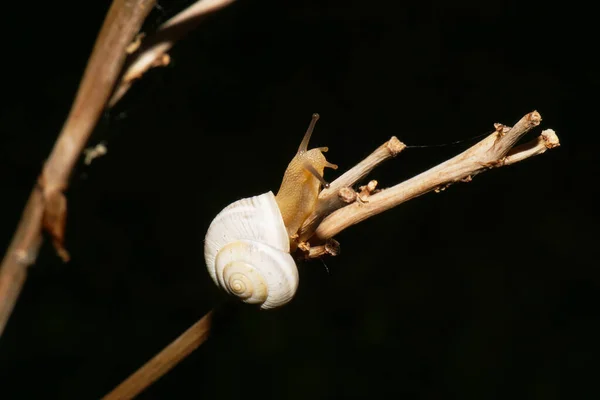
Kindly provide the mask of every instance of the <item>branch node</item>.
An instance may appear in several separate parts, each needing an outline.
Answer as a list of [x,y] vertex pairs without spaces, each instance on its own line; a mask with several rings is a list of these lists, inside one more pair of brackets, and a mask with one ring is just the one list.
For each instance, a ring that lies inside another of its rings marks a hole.
[[40,191],[43,203],[42,224],[42,230],[47,232],[50,236],[54,247],[59,257],[65,262],[70,261],[70,256],[64,245],[64,236],[66,227],[67,207],[67,199],[63,192],[66,187],[65,185],[57,186],[51,186],[46,184],[46,169],[45,167],[38,179],[36,188]]
[[306,253],[310,251],[311,247],[309,243],[305,241],[302,241],[298,243],[297,248],[301,251],[305,252]]
[[446,190],[446,189],[452,185],[452,182],[450,182],[445,184],[437,186],[434,190],[435,193],[439,193]]
[[354,202],[357,198],[357,193],[352,189],[348,187],[342,187],[338,192],[338,198],[344,203],[349,204]]
[[494,123],[494,127],[498,137],[500,137],[504,136],[504,134],[510,130],[510,127],[508,127],[505,125],[501,123]]
[[361,186],[359,188],[360,192],[357,197],[358,201],[362,203],[368,203],[368,197],[372,195],[371,194],[375,193],[380,190],[376,189],[378,182],[375,180],[371,180],[367,185]]
[[127,54],[131,54],[138,50],[142,42],[142,40],[146,35],[146,34],[142,32],[137,34],[133,41],[127,46],[125,50]]

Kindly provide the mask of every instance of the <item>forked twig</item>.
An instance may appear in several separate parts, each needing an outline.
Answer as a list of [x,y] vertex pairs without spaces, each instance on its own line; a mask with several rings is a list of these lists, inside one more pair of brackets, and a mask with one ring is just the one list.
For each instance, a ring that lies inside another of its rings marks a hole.
[[28,267],[35,262],[42,240],[42,228],[48,232],[58,253],[65,261],[70,257],[63,245],[66,214],[66,199],[63,193],[67,186],[70,174],[88,138],[95,126],[106,104],[126,58],[125,50],[139,30],[144,20],[155,4],[155,0],[114,0],[109,10],[95,44],[71,110],[63,128],[30,196],[12,241],[0,265],[0,336],[3,331],[25,281]]
[[236,0],[198,0],[187,8],[176,15],[161,25],[158,31],[151,37],[146,40],[132,53],[132,58],[121,80],[108,104],[109,108],[115,105],[125,94],[136,80],[142,77],[145,72],[151,68],[157,66],[165,66],[170,62],[170,58],[167,53],[175,43],[192,30],[201,22],[203,16],[209,13],[220,9],[234,2]]
[[558,136],[551,130],[543,131],[540,137],[531,142],[513,148],[516,142],[526,133],[541,122],[541,115],[535,111],[526,115],[511,128],[496,123],[496,131],[470,148],[455,157],[408,180],[392,187],[371,195],[368,202],[357,202],[341,207],[327,215],[313,232],[309,231],[305,232],[305,237],[309,237],[314,233],[313,241],[320,242],[329,239],[348,227],[396,206],[411,199],[434,190],[442,190],[457,182],[469,182],[475,175],[492,168],[511,164],[542,153],[549,149],[559,145]]

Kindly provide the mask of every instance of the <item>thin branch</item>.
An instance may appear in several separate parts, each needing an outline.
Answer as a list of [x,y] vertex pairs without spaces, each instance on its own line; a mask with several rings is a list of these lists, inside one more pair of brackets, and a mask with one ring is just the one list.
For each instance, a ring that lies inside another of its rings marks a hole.
[[336,196],[336,192],[345,187],[350,187],[370,173],[372,170],[383,162],[397,155],[406,148],[406,145],[400,141],[393,135],[389,140],[380,146],[363,160],[347,171],[331,183],[329,188],[321,191],[319,195],[319,201],[326,201],[331,198]]
[[456,182],[469,182],[475,175],[492,168],[511,164],[542,153],[548,149],[559,145],[558,138],[551,129],[543,132],[541,137],[529,143],[513,148],[516,142],[526,133],[541,122],[541,115],[535,111],[524,116],[512,129],[496,123],[496,132],[487,137],[462,153],[447,161],[406,181],[374,194],[369,197],[369,201],[364,203],[356,202],[337,210],[325,218],[315,231],[313,240],[317,242],[325,241],[345,229],[366,219],[433,190],[442,190]]
[[522,145],[514,147],[507,155],[503,161],[503,165],[507,166],[523,160],[527,158],[539,155],[544,153],[548,150],[559,146],[560,145],[558,137],[552,128],[542,131],[541,135],[536,139]]
[[114,0],[109,10],[96,42],[70,113],[63,128],[30,196],[14,236],[0,267],[0,336],[3,331],[25,281],[28,267],[35,262],[42,240],[42,228],[48,231],[59,254],[65,261],[69,257],[63,245],[63,238],[66,215],[66,199],[63,193],[67,186],[70,174],[90,134],[94,128],[103,110],[124,63],[126,55],[126,48],[139,30],[144,20],[155,4],[155,0]]
[[203,317],[140,368],[103,398],[101,400],[123,400],[132,399],[165,374],[196,349],[209,337],[214,309]]
[[332,182],[328,188],[321,191],[316,209],[306,220],[299,232],[299,237],[300,241],[306,240],[312,233],[323,219],[332,212],[356,200],[356,193],[351,188],[354,184],[362,179],[366,176],[376,167],[383,162],[398,155],[401,151],[405,149],[406,145],[393,136],[363,160]]
[[236,0],[198,0],[187,8],[176,15],[161,25],[158,31],[150,38],[144,41],[142,45],[132,54],[132,58],[122,78],[109,102],[109,107],[113,106],[122,98],[132,85],[134,81],[142,77],[143,74],[152,67],[169,65],[170,59],[167,53],[173,46],[174,44],[197,26],[205,15],[218,10],[234,2]]

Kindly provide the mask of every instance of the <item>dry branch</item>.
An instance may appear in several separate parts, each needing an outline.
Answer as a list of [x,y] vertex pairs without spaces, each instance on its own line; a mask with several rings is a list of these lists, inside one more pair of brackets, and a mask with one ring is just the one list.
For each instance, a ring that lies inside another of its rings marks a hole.
[[214,311],[210,311],[203,317],[161,351],[103,398],[102,400],[123,400],[132,399],[178,364],[181,361],[202,344],[209,336],[212,320],[212,316]]
[[68,254],[63,245],[64,226],[66,218],[66,199],[63,193],[67,186],[70,174],[88,138],[95,126],[103,110],[124,63],[126,55],[126,48],[139,30],[144,20],[155,4],[155,0],[114,0],[109,10],[94,47],[71,110],[64,126],[30,196],[12,241],[0,266],[0,336],[3,331],[25,281],[28,267],[35,262],[42,240],[42,229],[46,230],[51,236],[58,253],[64,260],[68,260]]
[[315,231],[313,241],[321,242],[332,237],[348,227],[396,206],[411,199],[434,190],[442,190],[455,182],[469,182],[475,175],[492,168],[511,164],[542,153],[549,149],[559,145],[558,138],[552,129],[544,131],[541,136],[531,142],[513,148],[516,142],[526,133],[541,122],[541,115],[535,111],[526,115],[511,128],[496,123],[496,131],[464,152],[445,162],[406,181],[371,195],[368,202],[356,202],[335,211],[325,218]]
[[[203,16],[209,13],[220,9],[234,2],[236,0],[198,0],[187,8],[170,19],[160,26],[158,31],[151,37],[143,41],[143,44],[134,46],[135,50],[132,53],[132,58],[122,78],[109,102],[109,107],[113,106],[122,98],[132,85],[134,81],[142,77],[143,74],[152,67],[167,65],[171,61],[167,53],[175,43],[196,27],[201,21]],[[142,39],[141,35],[138,39]]]

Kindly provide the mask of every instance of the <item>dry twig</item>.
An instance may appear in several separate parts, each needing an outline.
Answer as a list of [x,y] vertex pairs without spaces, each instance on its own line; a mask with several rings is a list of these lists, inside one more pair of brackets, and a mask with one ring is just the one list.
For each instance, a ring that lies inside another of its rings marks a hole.
[[181,361],[202,344],[209,336],[214,310],[209,312],[176,339],[108,394],[101,400],[121,400],[132,399],[178,364]]
[[140,45],[143,36],[139,35],[132,48],[132,59],[129,64],[108,105],[111,107],[119,101],[129,89],[135,80],[141,78],[144,73],[152,67],[169,65],[170,59],[167,53],[175,43],[192,30],[201,22],[203,16],[209,13],[220,9],[234,2],[236,0],[198,0],[187,8],[170,19],[160,26],[159,30],[152,37],[145,41]]
[[[558,136],[551,130],[543,131],[540,137],[521,146],[513,147],[520,138],[531,129],[541,123],[541,115],[535,111],[526,115],[511,128],[496,123],[496,131],[464,152],[445,162],[406,181],[371,195],[368,202],[356,202],[338,209],[325,217],[314,232],[314,241],[321,242],[332,237],[343,230],[370,217],[394,207],[404,202],[433,190],[443,190],[453,183],[470,181],[472,177],[486,170],[493,168],[511,164],[542,153],[549,149],[559,145]],[[310,231],[304,235],[310,238]]]
[[125,60],[126,54],[125,50],[139,30],[145,18],[155,4],[155,0],[114,0],[110,8],[97,40],[69,115],[64,126],[29,198],[15,234],[0,267],[0,335],[1,335],[25,281],[28,267],[35,262],[42,240],[42,229],[46,230],[50,235],[58,253],[64,260],[68,260],[69,256],[63,245],[66,214],[66,199],[63,193],[67,186],[70,174],[90,134],[98,121]]

